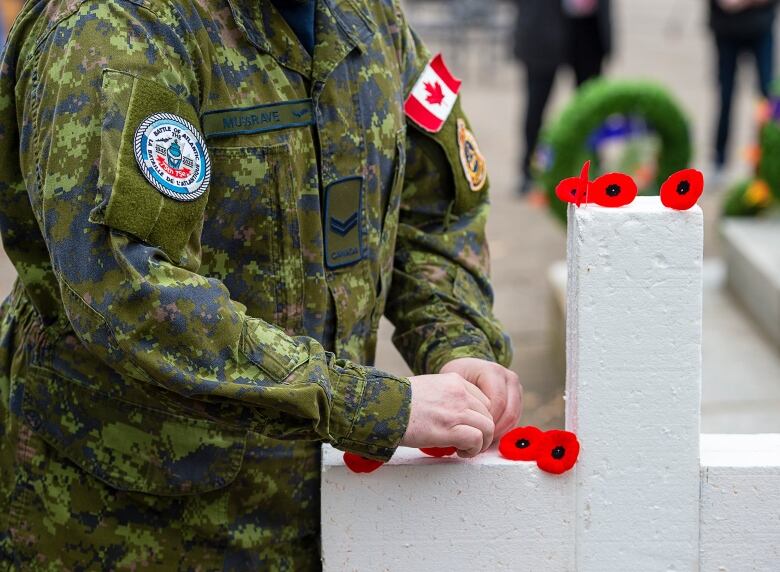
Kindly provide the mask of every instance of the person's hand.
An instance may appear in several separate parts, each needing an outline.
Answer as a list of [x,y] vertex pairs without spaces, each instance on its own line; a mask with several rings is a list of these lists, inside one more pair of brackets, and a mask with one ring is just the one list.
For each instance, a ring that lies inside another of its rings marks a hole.
[[458,358],[447,363],[441,368],[440,373],[456,373],[478,387],[490,401],[489,409],[495,423],[495,435],[496,441],[509,430],[517,425],[518,420],[522,412],[522,402],[523,391],[517,375],[512,371],[498,364],[477,358]]
[[458,374],[445,374],[416,376],[410,378],[412,393],[410,417],[406,432],[401,442],[404,446],[417,448],[426,447],[457,447],[459,457],[473,457],[487,449],[491,445],[494,434],[494,421],[488,409],[490,403],[487,397],[474,385],[470,383]]

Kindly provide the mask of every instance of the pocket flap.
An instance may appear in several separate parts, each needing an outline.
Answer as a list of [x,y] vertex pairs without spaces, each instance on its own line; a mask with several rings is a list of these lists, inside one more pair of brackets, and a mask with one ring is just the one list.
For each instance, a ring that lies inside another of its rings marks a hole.
[[226,429],[209,421],[177,416],[106,396],[74,381],[68,380],[47,369],[32,366],[24,383],[23,413],[30,426],[57,451],[81,468],[117,490],[162,495],[183,495],[203,493],[223,487],[233,481],[241,467],[247,435],[241,431]]

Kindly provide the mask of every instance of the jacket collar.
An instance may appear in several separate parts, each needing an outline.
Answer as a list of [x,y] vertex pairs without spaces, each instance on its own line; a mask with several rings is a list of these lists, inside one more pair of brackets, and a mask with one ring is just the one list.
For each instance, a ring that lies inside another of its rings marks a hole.
[[317,0],[315,28],[315,44],[313,57],[307,53],[285,21],[269,0],[228,0],[235,21],[247,38],[257,49],[274,57],[280,64],[316,81],[324,81],[337,65],[355,48],[363,50],[369,45],[375,31],[374,25],[362,8],[355,4],[360,0]]

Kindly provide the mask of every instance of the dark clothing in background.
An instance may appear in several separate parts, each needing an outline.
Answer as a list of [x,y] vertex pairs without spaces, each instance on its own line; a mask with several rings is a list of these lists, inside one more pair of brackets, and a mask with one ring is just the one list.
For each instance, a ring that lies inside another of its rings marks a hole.
[[541,129],[544,111],[554,83],[556,73],[556,69],[534,68],[528,67],[526,73],[526,105],[524,117],[521,119],[525,145],[522,157],[522,171],[525,179],[522,184],[523,192],[527,190],[531,179],[530,166],[532,155],[538,141],[538,137]]
[[[602,59],[612,52],[611,13],[611,0],[599,0],[596,12],[592,17],[580,18],[566,17],[560,0],[515,0],[517,15],[515,30],[514,55],[528,67],[551,69],[570,62],[572,55],[584,49],[588,51],[597,51]],[[586,30],[590,35],[586,38],[581,32]],[[577,36],[573,38],[569,35],[573,32]]]
[[316,0],[272,0],[272,3],[279,12],[295,34],[303,46],[310,55],[313,54],[314,43],[315,17]]
[[774,22],[777,4],[777,0],[770,1],[765,4],[755,6],[736,12],[725,11],[716,0],[710,0],[709,25],[715,35],[720,37],[743,38],[749,37],[756,38],[772,30]]
[[715,163],[719,168],[725,164],[727,157],[727,147],[730,129],[731,112],[735,80],[739,55],[744,52],[749,52],[755,58],[760,93],[767,98],[769,94],[769,89],[772,78],[773,60],[773,37],[771,31],[767,31],[757,38],[745,38],[715,37],[718,63],[718,79],[720,90],[720,102],[715,147]]
[[564,15],[560,0],[516,0],[517,14],[514,52],[516,57],[525,64],[527,68],[553,70],[567,60],[566,29]]
[[514,54],[526,67],[525,87],[527,96],[525,113],[522,120],[525,145],[522,160],[522,168],[525,179],[524,188],[530,180],[530,164],[538,139],[546,106],[558,68],[563,65],[572,66],[578,86],[601,73],[602,62],[612,49],[610,0],[599,0],[594,13],[583,17],[571,17],[565,13],[561,0],[515,0],[518,9],[515,33]]
[[719,107],[717,127],[715,139],[715,163],[718,168],[726,164],[732,104],[738,62],[740,54],[748,52],[755,61],[758,79],[758,90],[764,97],[768,97],[774,70],[774,46],[773,29],[777,4],[777,0],[735,12],[724,11],[716,0],[710,0],[710,10],[709,25],[713,32],[717,56],[717,66],[719,90]]
[[568,63],[570,64],[575,75],[576,82],[578,87],[586,81],[601,74],[603,60],[609,52],[609,48],[611,43],[608,29],[604,30],[602,21],[597,12],[594,16],[574,19],[567,19],[570,40],[568,45],[569,53]]

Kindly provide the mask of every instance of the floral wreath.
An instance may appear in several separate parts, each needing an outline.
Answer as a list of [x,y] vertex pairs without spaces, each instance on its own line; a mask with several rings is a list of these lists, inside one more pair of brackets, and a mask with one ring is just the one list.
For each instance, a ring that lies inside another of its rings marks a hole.
[[544,129],[537,154],[542,159],[534,163],[536,180],[547,193],[550,207],[554,215],[565,224],[566,218],[566,206],[553,199],[557,182],[575,171],[585,158],[589,156],[588,143],[594,133],[598,131],[610,117],[616,114],[641,118],[659,138],[660,145],[656,173],[656,189],[670,175],[688,166],[692,153],[690,131],[688,121],[680,107],[664,87],[651,82],[639,81],[621,81],[598,79],[588,82],[578,91],[556,120]]

